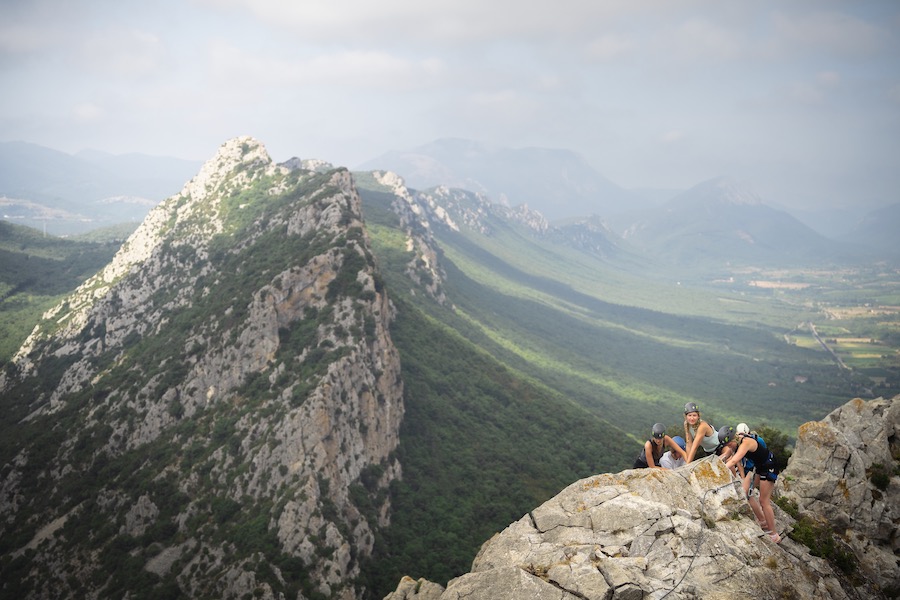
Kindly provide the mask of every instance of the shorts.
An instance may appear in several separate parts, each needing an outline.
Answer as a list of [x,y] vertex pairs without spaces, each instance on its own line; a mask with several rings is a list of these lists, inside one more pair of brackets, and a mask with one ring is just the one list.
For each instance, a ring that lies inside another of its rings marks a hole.
[[757,474],[760,478],[761,481],[770,481],[774,483],[777,479],[777,473],[773,464],[767,467],[757,470]]
[[775,466],[774,461],[767,461],[764,465],[757,467],[749,458],[745,467],[745,471],[748,472],[754,471],[756,476],[759,476],[761,481],[770,481],[774,483],[777,479],[777,472]]

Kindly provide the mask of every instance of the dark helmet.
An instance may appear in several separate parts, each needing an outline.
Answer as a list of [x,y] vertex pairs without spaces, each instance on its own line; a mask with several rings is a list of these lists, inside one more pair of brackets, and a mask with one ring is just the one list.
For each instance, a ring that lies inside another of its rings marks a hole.
[[665,431],[666,429],[664,424],[660,423],[655,423],[652,428],[652,436],[657,439],[662,439],[665,435]]
[[736,435],[736,431],[734,426],[726,425],[720,428],[717,433],[720,444],[726,444],[735,439]]
[[689,402],[684,405],[684,414],[686,415],[692,412],[700,412],[699,406],[694,402]]

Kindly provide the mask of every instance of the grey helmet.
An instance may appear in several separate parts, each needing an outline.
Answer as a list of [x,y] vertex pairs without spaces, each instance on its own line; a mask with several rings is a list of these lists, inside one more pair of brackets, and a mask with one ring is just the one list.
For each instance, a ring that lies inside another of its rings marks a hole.
[[692,412],[700,412],[699,406],[694,402],[689,402],[684,405],[684,414],[686,415]]
[[726,444],[735,439],[736,435],[735,426],[725,425],[720,428],[717,433],[720,444]]
[[660,423],[655,423],[652,428],[652,436],[657,439],[662,439],[665,435],[666,428],[664,424]]

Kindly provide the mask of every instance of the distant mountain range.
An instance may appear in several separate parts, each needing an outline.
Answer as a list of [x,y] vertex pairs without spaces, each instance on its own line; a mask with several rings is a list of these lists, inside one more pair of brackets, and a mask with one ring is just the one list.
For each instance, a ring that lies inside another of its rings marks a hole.
[[[678,263],[689,264],[716,262],[796,264],[900,258],[900,236],[887,235],[884,230],[900,224],[897,212],[884,209],[862,219],[852,231],[850,213],[842,213],[843,230],[824,212],[805,211],[805,223],[785,211],[768,206],[750,187],[725,177],[716,178],[679,193],[673,190],[626,190],[599,174],[582,157],[568,150],[537,148],[514,149],[491,146],[468,140],[447,137],[409,150],[388,152],[359,166],[361,170],[388,170],[400,174],[410,188],[425,189],[440,185],[463,188],[484,194],[494,202],[512,207],[524,204],[552,222],[566,222],[575,218],[600,217],[608,229],[642,250]],[[804,223],[818,224],[835,239],[830,239]]]
[[540,212],[550,220],[595,215],[606,216],[651,205],[643,196],[629,192],[601,175],[576,153],[563,149],[529,148],[517,149],[491,146],[473,141],[447,137],[407,151],[392,151],[359,165],[357,170],[388,170],[400,174],[411,188],[423,189],[439,185],[462,188],[488,195],[496,202],[513,206],[523,204]]
[[30,143],[17,142],[0,142],[0,214],[12,222],[43,229],[54,234],[80,233],[115,223],[143,220],[150,208],[178,191],[199,169],[201,162],[139,154],[113,155],[89,149],[73,155]]
[[825,262],[858,260],[861,254],[857,248],[826,238],[787,213],[768,206],[746,185],[724,177],[703,182],[635,220],[623,233],[626,240],[653,254],[681,264],[694,264],[706,262],[788,265],[816,264]]
[[864,243],[868,246],[885,252],[895,257],[900,257],[900,211],[900,202],[872,211],[859,221],[849,233],[839,238],[847,242],[858,243]]
[[[900,257],[900,236],[893,235],[900,221],[900,204],[856,218],[846,211],[834,219],[834,211],[797,213],[803,220],[768,205],[745,185],[723,178],[709,180],[681,193],[673,190],[625,190],[600,174],[576,153],[563,149],[498,147],[458,138],[445,138],[408,150],[391,151],[360,165],[359,170],[385,170],[399,174],[411,189],[426,190],[440,186],[463,189],[486,196],[492,202],[512,208],[524,206],[558,226],[590,222],[593,231],[600,227],[611,246],[636,249],[657,258],[687,265],[729,263],[812,264],[832,261],[894,259]],[[137,154],[116,155],[86,150],[73,155],[23,142],[0,142],[0,213],[8,220],[58,234],[74,234],[121,222],[139,222],[156,203],[177,192],[199,167],[199,162]],[[577,230],[572,243],[585,243],[583,230]]]

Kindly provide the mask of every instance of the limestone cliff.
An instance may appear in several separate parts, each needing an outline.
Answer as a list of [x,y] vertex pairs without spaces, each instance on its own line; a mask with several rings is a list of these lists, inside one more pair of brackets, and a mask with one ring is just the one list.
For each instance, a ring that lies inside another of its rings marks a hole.
[[[576,482],[484,543],[469,572],[449,582],[446,587],[406,577],[385,600],[519,600],[566,600],[784,598],[862,598],[895,597],[900,576],[897,555],[897,504],[900,416],[899,395],[892,400],[852,401],[821,421],[801,426],[796,452],[782,478],[785,498],[796,498],[805,510],[827,525],[818,535],[842,538],[856,553],[846,569],[841,569],[818,552],[814,556],[800,534],[801,524],[776,506],[776,517],[783,539],[776,545],[758,527],[738,483],[718,457],[708,457],[675,470],[632,470],[590,477]],[[873,465],[881,464],[885,477],[873,484]]]
[[3,474],[0,484],[0,548],[3,597],[136,597],[178,593],[191,597],[305,597],[316,593],[349,600],[364,595],[354,584],[362,559],[372,551],[375,529],[389,519],[386,487],[401,472],[394,457],[403,410],[399,359],[388,332],[393,309],[381,285],[361,219],[359,199],[348,171],[296,161],[276,166],[258,141],[239,137],[227,142],[181,192],[157,206],[107,267],[46,315],[0,380],[5,401],[20,426],[2,446]]
[[797,504],[799,514],[837,533],[836,543],[843,545],[851,552],[860,575],[895,597],[900,594],[900,476],[900,395],[891,400],[881,398],[869,401],[856,399],[837,409],[820,421],[806,423],[799,428],[796,448],[778,484],[784,498]]

